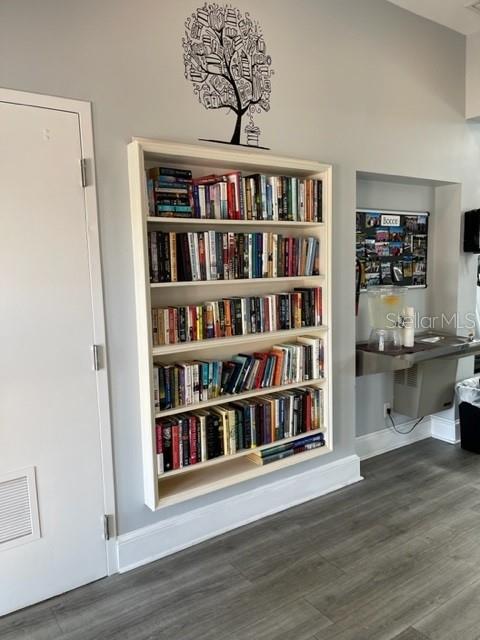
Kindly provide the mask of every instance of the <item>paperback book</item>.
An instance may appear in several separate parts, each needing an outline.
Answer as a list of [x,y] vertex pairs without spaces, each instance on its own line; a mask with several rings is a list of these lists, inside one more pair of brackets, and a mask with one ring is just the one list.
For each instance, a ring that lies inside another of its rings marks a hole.
[[323,340],[317,336],[298,338],[296,342],[274,345],[270,351],[247,354],[240,353],[227,360],[197,360],[168,364],[155,363],[153,370],[154,405],[156,412],[203,402],[224,396],[237,394],[254,390],[320,379],[323,375]]
[[194,178],[190,170],[162,167],[157,167],[146,170],[149,216],[172,217],[182,217],[208,219],[294,221],[305,222],[321,222],[323,218],[323,183],[319,179],[288,176],[273,176],[262,174],[242,175],[241,171],[233,171],[222,174],[212,174]]
[[[172,417],[156,420],[156,441],[158,472],[163,473],[198,464],[218,457],[233,455],[239,452],[260,447],[323,428],[323,389],[313,387],[307,387],[286,392],[276,393],[258,398],[253,398],[212,407],[207,410],[200,410],[179,414]],[[269,455],[259,451],[260,463],[255,457],[254,462],[264,464],[270,455],[282,454],[294,445],[291,441],[285,449],[274,450]],[[322,440],[308,441],[303,438],[297,448],[297,453]],[[318,438],[324,434],[315,433]]]
[[150,283],[186,281],[200,281],[269,278],[320,275],[320,244],[318,239],[313,237],[286,237],[276,233],[242,233],[209,231],[202,232],[187,232],[183,233],[155,231],[148,232],[148,246]]
[[296,288],[293,291],[259,296],[243,296],[219,299],[196,304],[152,309],[152,345],[157,346],[218,338],[321,326],[322,322],[322,287]]

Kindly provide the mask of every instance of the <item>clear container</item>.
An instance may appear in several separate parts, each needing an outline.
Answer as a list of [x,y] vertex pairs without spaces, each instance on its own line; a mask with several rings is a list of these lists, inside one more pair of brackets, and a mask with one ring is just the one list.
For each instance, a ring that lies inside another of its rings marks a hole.
[[402,348],[401,329],[381,329],[373,328],[370,334],[369,341],[368,343],[370,348],[376,351],[381,352],[392,353],[400,351]]
[[367,292],[368,298],[368,305],[370,322],[372,329],[379,329],[392,330],[397,327],[403,313],[405,306],[405,298],[408,291],[407,287],[402,287],[390,285],[371,287]]

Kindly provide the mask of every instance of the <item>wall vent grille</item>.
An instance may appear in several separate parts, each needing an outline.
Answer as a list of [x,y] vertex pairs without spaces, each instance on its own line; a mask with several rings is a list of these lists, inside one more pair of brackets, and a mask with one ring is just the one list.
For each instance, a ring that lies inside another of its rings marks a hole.
[[40,537],[34,468],[30,468],[0,476],[0,551]]
[[418,383],[418,369],[417,364],[407,369],[399,370],[394,373],[394,384],[401,385],[411,387],[416,387]]
[[415,387],[417,386],[418,378],[418,370],[417,365],[414,365],[414,366],[407,369],[406,372],[406,378],[407,378],[406,382],[407,386],[411,387]]

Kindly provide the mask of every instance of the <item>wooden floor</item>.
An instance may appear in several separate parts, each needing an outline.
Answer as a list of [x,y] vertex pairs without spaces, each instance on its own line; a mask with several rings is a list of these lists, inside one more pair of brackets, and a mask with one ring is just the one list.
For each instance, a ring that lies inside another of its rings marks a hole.
[[365,462],[361,467],[366,481],[277,515],[129,573],[105,579],[0,620],[0,640],[397,640],[478,640],[480,636],[480,457],[439,441],[426,440]]

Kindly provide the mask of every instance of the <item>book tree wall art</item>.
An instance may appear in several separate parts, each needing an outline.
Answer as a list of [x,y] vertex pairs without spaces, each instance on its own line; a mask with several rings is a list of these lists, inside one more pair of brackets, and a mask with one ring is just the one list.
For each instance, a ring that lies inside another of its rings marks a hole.
[[242,13],[239,9],[229,6],[223,6],[213,3],[206,3],[185,20],[185,36],[182,40],[184,54],[185,76],[193,85],[193,91],[199,102],[207,109],[223,110],[234,115],[232,136],[229,141],[213,140],[208,141],[228,143],[236,145],[260,147],[260,128],[255,124],[254,115],[270,110],[271,77],[274,73],[271,67],[271,57],[267,54],[266,45],[260,26],[257,21],[253,20],[248,12]]

